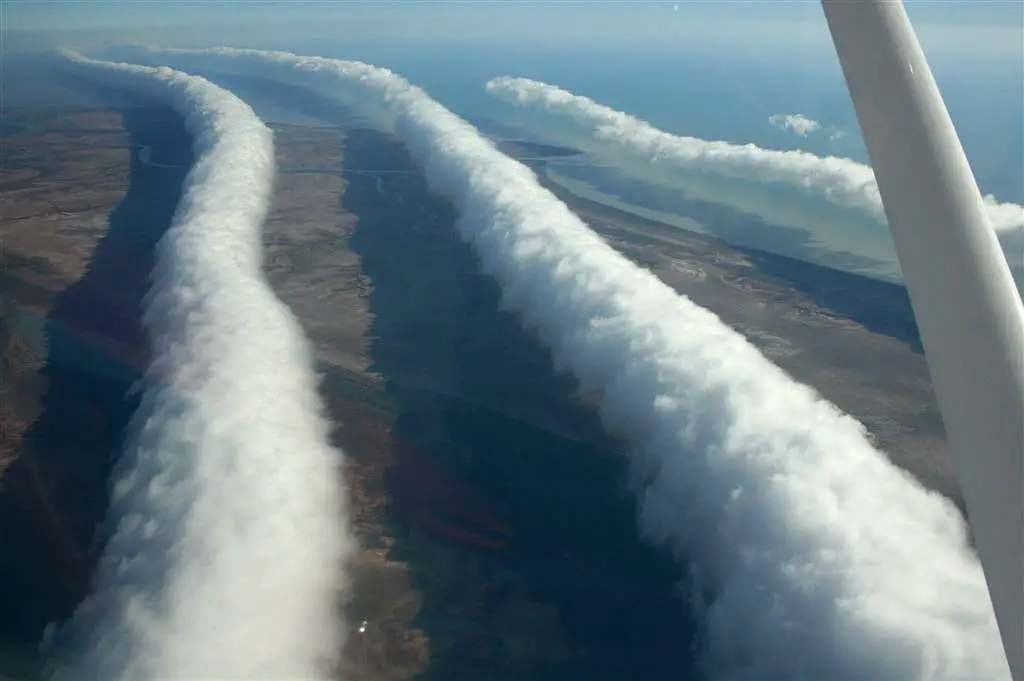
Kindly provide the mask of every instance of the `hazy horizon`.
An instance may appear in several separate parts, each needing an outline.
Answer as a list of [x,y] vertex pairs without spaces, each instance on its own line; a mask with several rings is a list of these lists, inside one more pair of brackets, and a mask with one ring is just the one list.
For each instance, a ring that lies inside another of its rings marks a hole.
[[[333,38],[341,41],[396,40],[433,42],[488,43],[499,42],[552,48],[574,46],[617,45],[646,50],[690,51],[726,46],[731,50],[802,52],[830,46],[823,13],[817,2],[768,3],[737,0],[717,3],[689,2],[584,2],[567,0],[550,2],[509,2],[505,0],[473,0],[414,3],[402,0],[331,2],[264,0],[243,5],[215,0],[198,2],[100,0],[84,3],[67,0],[7,0],[4,10],[5,52],[31,52],[71,43],[83,48],[134,40],[183,44],[252,44],[286,40]],[[933,57],[955,54],[959,59],[1018,62],[1024,49],[1024,4],[991,0],[971,2],[911,0],[905,3],[926,48]]]

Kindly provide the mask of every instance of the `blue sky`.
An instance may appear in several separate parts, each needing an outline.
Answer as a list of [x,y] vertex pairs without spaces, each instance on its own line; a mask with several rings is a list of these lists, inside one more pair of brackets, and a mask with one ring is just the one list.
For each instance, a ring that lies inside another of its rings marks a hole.
[[[484,9],[505,15],[508,8],[525,17],[542,16],[556,6],[572,8],[577,15],[590,17],[585,22],[593,25],[663,9],[671,9],[685,15],[727,18],[741,10],[744,17],[803,20],[819,18],[820,10],[815,0],[737,0],[664,2],[604,0],[471,0],[318,0],[7,0],[9,28],[54,29],[164,26],[216,22],[301,20],[326,16],[347,17],[355,13],[368,16],[418,15],[426,8],[441,15],[453,10]],[[905,0],[914,19],[929,24],[1016,26],[1020,29],[1024,8],[1023,0]],[[429,32],[430,25],[421,27]]]
[[[315,32],[319,38],[332,34],[342,39],[497,40],[508,42],[561,43],[613,42],[658,45],[683,40],[743,39],[760,45],[819,42],[827,37],[821,10],[816,0],[621,1],[615,0],[449,0],[441,2],[426,0],[132,0],[6,0],[7,30],[66,31],[85,29],[114,29],[121,33],[148,27],[144,38],[179,42],[190,35],[180,27],[220,27],[225,41],[238,42],[246,37],[265,37],[276,30],[285,40]],[[921,40],[963,51],[1024,51],[1024,0],[908,0],[906,4],[918,27],[935,36]]]

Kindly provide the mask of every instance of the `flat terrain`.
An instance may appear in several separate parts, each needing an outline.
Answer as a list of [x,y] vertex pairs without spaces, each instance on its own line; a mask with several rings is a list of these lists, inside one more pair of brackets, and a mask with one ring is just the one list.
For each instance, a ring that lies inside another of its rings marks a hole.
[[[368,130],[275,125],[279,175],[265,234],[267,279],[301,321],[317,350],[336,441],[346,453],[355,527],[362,549],[351,567],[350,638],[343,669],[351,681],[605,680],[671,678],[688,668],[693,627],[675,593],[679,570],[668,556],[641,542],[624,478],[620,444],[605,434],[592,410],[578,401],[573,381],[555,372],[540,342],[500,309],[498,288],[479,273],[473,253],[457,238],[453,206],[429,192],[424,176],[395,138]],[[0,503],[0,638],[31,643],[46,623],[69,612],[85,590],[99,547],[94,529],[105,513],[105,480],[136,398],[125,396],[147,357],[138,315],[156,242],[170,222],[191,157],[180,119],[166,109],[5,111],[0,182],[2,397],[4,475]],[[572,195],[551,186],[611,244],[743,332],[775,362],[863,421],[894,459],[934,488],[956,496],[941,428],[902,289],[698,237]],[[530,162],[544,179],[544,159],[571,156],[572,150],[507,141],[503,149]]]
[[[454,235],[452,206],[428,192],[425,180],[396,140],[367,130],[278,131],[279,146],[288,157],[267,228],[268,274],[277,291],[302,320],[323,361],[325,397],[340,426],[336,437],[349,456],[356,529],[364,549],[351,570],[355,583],[348,617],[354,628],[344,670],[350,679],[619,679],[632,667],[665,669],[685,664],[686,654],[669,643],[689,637],[689,624],[673,600],[674,571],[668,559],[638,542],[632,504],[622,493],[621,462],[592,413],[575,400],[572,382],[555,374],[543,348],[508,315],[498,311],[498,290],[477,272],[472,252]],[[300,158],[293,153],[298,136],[316,136],[325,159]],[[301,168],[324,168],[340,160],[342,174]],[[659,637],[646,630],[642,621],[657,622]]]
[[[129,389],[145,365],[147,352],[138,312],[152,266],[153,246],[167,227],[179,198],[184,171],[191,161],[188,140],[180,119],[167,109],[102,110],[34,107],[5,110],[0,152],[0,315],[3,429],[0,516],[0,639],[12,645],[31,645],[49,622],[66,616],[86,591],[99,548],[96,529],[106,513],[106,487],[109,470],[136,402]],[[144,147],[169,163],[167,169],[140,164],[137,152]]]
[[[111,210],[125,197],[128,187],[130,153],[128,136],[117,113],[103,110],[71,112],[55,109],[34,109],[11,109],[4,113],[4,135],[0,140],[0,285],[6,301],[17,303],[22,326],[32,326],[31,318],[44,318],[53,311],[57,295],[85,277],[90,261],[107,230]],[[8,438],[0,444],[0,451],[9,456],[11,446],[25,431],[23,404],[17,401],[7,403],[14,413],[5,421]],[[7,342],[14,343],[21,353],[33,355],[37,369],[44,353],[39,333],[16,334]],[[116,287],[103,293],[106,301],[119,298]],[[22,372],[6,373],[6,381],[18,380]],[[14,360],[18,368],[29,359]]]

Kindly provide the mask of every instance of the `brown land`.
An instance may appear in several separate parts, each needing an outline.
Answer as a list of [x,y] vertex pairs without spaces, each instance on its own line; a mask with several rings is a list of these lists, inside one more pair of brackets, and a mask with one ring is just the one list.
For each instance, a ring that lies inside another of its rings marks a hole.
[[108,472],[137,399],[127,393],[147,359],[139,312],[152,263],[153,246],[169,222],[180,193],[182,172],[157,169],[141,170],[131,148],[155,144],[164,158],[188,166],[190,154],[181,120],[165,109],[113,112],[35,107],[5,110],[0,150],[0,338],[3,372],[0,507],[0,640],[31,646],[48,623],[68,615],[86,591],[98,551],[95,530],[105,515]]
[[[503,564],[514,532],[489,495],[467,481],[447,457],[476,455],[464,438],[447,433],[446,416],[464,389],[464,360],[477,353],[457,350],[468,330],[492,351],[516,342],[505,324],[491,330],[488,320],[466,310],[467,293],[480,284],[472,257],[451,231],[454,215],[449,204],[428,194],[422,175],[411,163],[403,146],[365,130],[347,136],[337,129],[280,129],[277,145],[287,154],[266,232],[268,275],[277,292],[303,322],[326,371],[324,394],[332,414],[340,423],[337,440],[349,456],[355,528],[363,548],[351,569],[354,585],[347,617],[353,629],[343,667],[345,678],[368,680],[494,678],[505,665],[509,673],[573,661],[572,645],[565,640],[558,609],[531,596],[526,582]],[[564,409],[545,409],[542,402],[535,419],[556,421]],[[349,177],[300,168],[327,168],[340,161]],[[469,396],[476,408],[491,411],[483,395]],[[547,381],[551,371],[542,370],[523,380]],[[483,366],[480,371],[507,377],[507,372]],[[509,400],[520,412],[529,409],[513,396]],[[487,299],[486,314],[493,315],[494,300]],[[534,340],[531,351],[544,356]],[[488,593],[502,591],[500,602]]]
[[[273,205],[265,229],[267,275],[276,292],[302,322],[325,368],[330,370],[325,391],[331,415],[339,424],[334,437],[349,455],[349,478],[354,526],[363,549],[349,568],[353,585],[349,616],[354,630],[345,660],[345,679],[409,679],[425,668],[429,660],[429,643],[423,631],[412,624],[422,600],[410,580],[406,563],[392,559],[388,551],[395,542],[386,526],[382,508],[390,501],[383,476],[393,462],[389,423],[394,416],[387,407],[382,378],[370,371],[368,331],[372,320],[367,299],[373,285],[361,271],[359,256],[346,247],[358,220],[342,209],[341,198],[348,184],[339,172],[301,172],[302,168],[341,170],[344,135],[336,128],[276,128],[278,167],[300,172],[284,172],[278,177]],[[367,619],[367,631],[359,633],[358,626]]]
[[[0,285],[5,301],[5,320],[22,312],[44,318],[51,312],[55,296],[83,277],[94,250],[105,233],[110,212],[124,196],[128,186],[129,154],[127,135],[117,114],[110,111],[67,112],[58,110],[6,110],[5,123],[16,133],[0,140]],[[43,362],[43,350],[36,341],[26,342],[25,336],[5,327],[4,382],[5,391],[3,437],[0,441],[0,461],[11,459],[38,407],[35,403],[44,386],[37,373]]]

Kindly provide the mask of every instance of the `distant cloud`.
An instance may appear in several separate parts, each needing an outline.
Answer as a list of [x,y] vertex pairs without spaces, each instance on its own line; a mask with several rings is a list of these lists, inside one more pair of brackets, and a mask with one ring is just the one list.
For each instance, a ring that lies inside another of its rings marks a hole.
[[802,114],[774,114],[767,119],[771,125],[784,131],[790,131],[799,136],[805,138],[816,133],[827,133],[829,141],[835,141],[846,136],[847,131],[841,129],[823,125],[818,121]]
[[806,137],[810,134],[819,131],[822,127],[820,122],[800,114],[775,114],[769,117],[769,123],[774,126],[782,130],[789,130],[802,137]]
[[[684,177],[687,172],[696,171],[746,181],[795,187],[822,198],[838,207],[859,211],[882,225],[887,224],[878,188],[871,167],[847,158],[817,156],[802,150],[770,150],[751,144],[739,145],[670,134],[626,113],[612,109],[558,87],[524,78],[498,77],[487,83],[486,90],[499,98],[532,113],[540,124],[557,123],[562,136],[573,145],[619,164],[631,162],[633,168],[656,169],[660,175]],[[1024,208],[1019,204],[1001,202],[986,194],[984,204],[1008,261],[1019,281],[1024,281]],[[773,206],[760,202],[759,210],[771,211]],[[842,131],[826,128],[827,132],[842,135]]]

